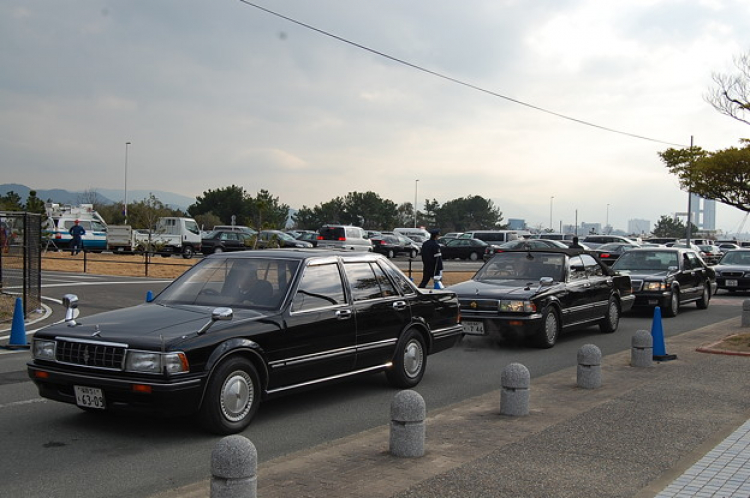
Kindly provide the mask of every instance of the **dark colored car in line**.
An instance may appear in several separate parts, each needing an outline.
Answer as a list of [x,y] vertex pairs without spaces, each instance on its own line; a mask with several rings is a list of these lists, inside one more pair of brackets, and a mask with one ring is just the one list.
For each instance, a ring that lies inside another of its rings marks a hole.
[[28,372],[43,398],[77,405],[87,411],[129,410],[179,416],[195,414],[201,424],[214,433],[225,434],[239,432],[248,426],[263,399],[357,375],[384,372],[389,382],[399,388],[415,387],[426,372],[427,356],[452,347],[461,336],[457,296],[452,290],[420,290],[382,254],[292,249],[274,249],[209,255],[174,281],[150,302],[133,307],[73,318],[79,300],[73,294],[63,297],[67,306],[66,321],[35,332]]
[[454,259],[459,259],[476,261],[484,258],[490,246],[485,242],[479,239],[464,239],[458,238],[456,239],[448,240],[441,247],[441,255],[443,260]]
[[608,243],[600,245],[593,250],[597,255],[601,261],[610,266],[626,251],[633,249],[635,247],[633,244],[616,242],[617,243]]
[[715,271],[717,288],[725,290],[731,293],[738,291],[746,291],[750,290],[750,249],[735,249],[725,253],[719,261],[712,269]]
[[370,238],[372,245],[372,250],[377,253],[385,255],[389,259],[394,257],[400,254],[409,253],[414,249],[410,246],[409,246],[396,235],[394,234],[386,234],[380,233]]
[[493,256],[470,280],[447,287],[458,294],[461,312],[461,319],[465,334],[491,336],[498,338],[529,338],[540,348],[552,348],[563,330],[598,324],[602,332],[611,333],[617,330],[621,314],[632,307],[633,301],[630,277],[616,275],[606,266],[590,254],[580,249],[549,248],[520,251],[504,251]]
[[214,230],[201,239],[201,250],[205,255],[216,253],[246,250],[252,249],[256,236],[244,232],[232,230]]
[[714,269],[708,266],[695,251],[687,248],[673,247],[661,248],[634,248],[621,255],[611,268],[619,275],[629,275],[636,299],[634,306],[652,307],[659,306],[667,318],[677,316],[680,305],[695,302],[699,309],[706,309],[716,286],[716,277]]

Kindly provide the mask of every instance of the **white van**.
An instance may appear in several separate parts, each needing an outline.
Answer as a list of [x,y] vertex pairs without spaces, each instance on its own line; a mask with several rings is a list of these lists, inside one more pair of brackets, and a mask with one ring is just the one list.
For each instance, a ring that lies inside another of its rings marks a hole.
[[400,228],[394,228],[393,232],[408,237],[416,242],[421,243],[429,239],[430,239],[430,233],[426,229],[422,228],[409,228],[404,227]]
[[525,238],[529,236],[529,232],[522,230],[482,230],[478,231],[471,231],[463,233],[459,238],[463,239],[472,238],[481,240],[491,245],[500,245],[513,240]]

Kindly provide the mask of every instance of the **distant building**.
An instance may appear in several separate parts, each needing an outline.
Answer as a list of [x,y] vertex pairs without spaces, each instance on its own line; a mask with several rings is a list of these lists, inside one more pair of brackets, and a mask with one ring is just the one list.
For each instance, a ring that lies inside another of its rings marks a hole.
[[700,229],[706,231],[711,231],[715,230],[716,224],[716,201],[714,200],[704,199],[695,194],[691,194],[691,221]]
[[591,233],[598,234],[602,233],[602,223],[589,223],[581,222],[580,227],[579,234],[583,234],[583,235]]
[[510,218],[508,220],[508,228],[514,230],[522,230],[527,228],[526,223],[524,219]]
[[628,233],[633,234],[647,234],[651,232],[651,224],[650,220],[638,219],[632,219],[628,221]]

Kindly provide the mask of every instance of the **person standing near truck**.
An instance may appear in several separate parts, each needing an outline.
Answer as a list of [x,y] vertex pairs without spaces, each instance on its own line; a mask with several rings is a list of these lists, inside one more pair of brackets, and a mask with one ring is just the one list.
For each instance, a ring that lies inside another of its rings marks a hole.
[[442,274],[443,266],[441,249],[437,239],[440,233],[439,229],[430,230],[430,239],[424,242],[421,250],[421,254],[423,265],[423,278],[418,287],[425,289],[429,281],[437,276]]
[[79,220],[76,219],[73,226],[70,228],[69,232],[72,238],[71,241],[71,255],[76,255],[82,250],[83,246],[83,242],[82,237],[86,232],[84,228],[79,224]]

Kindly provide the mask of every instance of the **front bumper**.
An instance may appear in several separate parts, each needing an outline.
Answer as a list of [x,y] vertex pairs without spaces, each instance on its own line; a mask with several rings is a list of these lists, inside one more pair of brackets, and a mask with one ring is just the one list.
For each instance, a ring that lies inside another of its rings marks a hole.
[[[467,311],[461,310],[461,321],[464,328],[464,334],[470,335],[508,337],[531,337],[538,333],[542,326],[542,314],[538,313],[501,316],[497,315],[489,316],[485,314],[472,313]],[[476,323],[481,323],[481,332],[477,331]]]
[[45,366],[28,363],[27,367],[28,375],[36,385],[41,397],[71,404],[77,404],[73,386],[83,386],[101,389],[104,396],[107,410],[144,412],[165,416],[180,416],[193,414],[199,409],[204,387],[205,377],[182,379],[176,378],[168,381],[154,380],[145,381],[141,379],[119,378],[110,373],[90,372],[83,373],[66,371],[54,366]]

